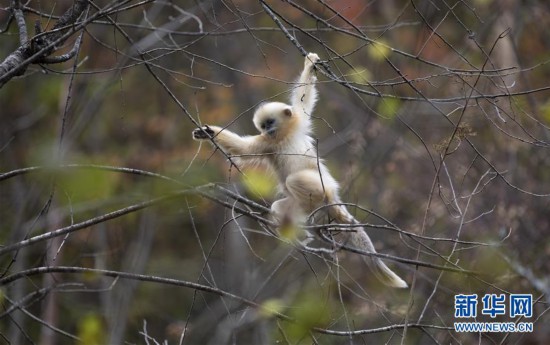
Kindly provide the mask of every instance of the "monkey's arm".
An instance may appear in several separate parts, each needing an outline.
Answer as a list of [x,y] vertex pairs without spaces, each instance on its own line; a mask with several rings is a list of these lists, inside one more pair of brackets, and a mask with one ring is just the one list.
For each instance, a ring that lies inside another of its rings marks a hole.
[[257,154],[262,152],[262,141],[260,136],[240,136],[235,133],[217,126],[209,126],[207,125],[203,127],[195,129],[192,133],[195,140],[206,140],[212,138],[226,153],[237,156],[242,155]]
[[315,63],[319,61],[318,55],[314,53],[309,53],[305,58],[303,71],[302,71],[298,81],[298,86],[292,91],[291,102],[294,110],[308,119],[311,115],[317,100],[317,91],[315,86],[316,78],[313,70]]

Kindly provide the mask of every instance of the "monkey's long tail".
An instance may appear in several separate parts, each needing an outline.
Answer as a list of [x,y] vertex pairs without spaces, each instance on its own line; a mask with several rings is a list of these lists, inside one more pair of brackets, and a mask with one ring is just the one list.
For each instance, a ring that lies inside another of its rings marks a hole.
[[[398,288],[407,288],[408,284],[395,273],[378,257],[367,255],[362,255],[365,261],[375,276],[383,283],[388,286]],[[355,248],[370,253],[377,253],[370,238],[362,227],[358,226],[353,232],[349,232],[348,239],[348,243]],[[346,210],[345,206],[335,206],[331,215],[334,218],[339,222],[343,224],[356,224],[360,223]]]

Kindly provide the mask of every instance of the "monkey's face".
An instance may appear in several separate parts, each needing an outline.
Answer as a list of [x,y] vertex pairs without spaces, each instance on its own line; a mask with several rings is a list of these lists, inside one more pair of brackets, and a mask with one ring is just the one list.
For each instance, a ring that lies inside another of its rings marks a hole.
[[284,138],[290,129],[292,122],[292,114],[291,107],[286,104],[278,102],[264,103],[256,110],[253,121],[258,131],[272,139],[279,139]]

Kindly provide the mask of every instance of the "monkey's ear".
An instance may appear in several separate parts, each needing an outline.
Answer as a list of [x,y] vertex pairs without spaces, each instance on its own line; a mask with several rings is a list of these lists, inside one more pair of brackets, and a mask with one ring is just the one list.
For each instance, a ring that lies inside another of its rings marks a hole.
[[292,115],[292,112],[290,108],[285,108],[283,111],[284,115],[285,115],[289,117],[293,116]]

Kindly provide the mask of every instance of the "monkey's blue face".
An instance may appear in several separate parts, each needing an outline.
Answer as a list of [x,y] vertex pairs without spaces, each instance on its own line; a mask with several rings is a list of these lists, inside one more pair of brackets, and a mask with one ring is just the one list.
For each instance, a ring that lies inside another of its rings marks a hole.
[[279,138],[285,133],[292,115],[290,108],[291,106],[278,102],[263,103],[255,112],[253,121],[255,126],[261,133],[266,135],[273,139]]
[[271,136],[275,136],[277,129],[277,123],[276,119],[268,117],[261,123],[260,127],[262,131]]

